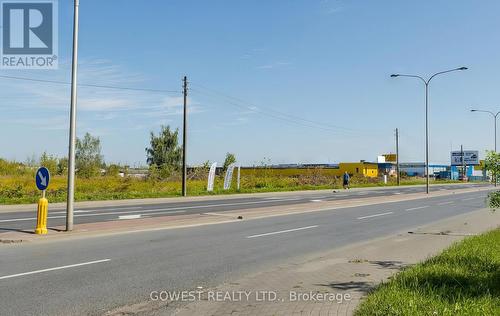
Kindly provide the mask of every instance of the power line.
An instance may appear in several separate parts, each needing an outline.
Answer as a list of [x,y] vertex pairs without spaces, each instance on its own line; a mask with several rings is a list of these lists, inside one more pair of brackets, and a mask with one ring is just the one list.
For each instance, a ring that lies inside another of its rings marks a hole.
[[[264,111],[254,105],[247,103],[247,105],[240,104],[245,101],[240,101],[236,102],[231,100],[241,100],[236,98],[232,97],[226,95],[223,102],[232,106],[257,114],[261,115],[265,117],[270,117],[291,124],[297,125],[302,127],[313,128],[322,130],[336,134],[344,134],[348,133],[357,132],[355,130],[344,128],[341,130],[332,126],[309,120],[304,119],[291,115],[277,111],[271,110]],[[220,93],[210,91],[210,90],[205,88],[207,92],[196,89],[191,89],[191,91],[197,92],[202,94],[207,97],[211,98],[215,98],[214,94],[215,95],[219,95]],[[200,87],[202,85],[195,84]]]
[[[290,123],[304,127],[311,128],[315,128],[334,133],[338,133],[340,131],[329,128],[320,126],[306,124],[303,122],[285,117],[280,116],[272,113],[267,113],[258,109],[246,106],[227,100],[224,101],[224,102],[234,107],[248,111],[257,114],[267,117],[269,117],[283,121],[287,123]],[[212,96],[204,93],[204,92],[197,89],[189,89],[195,92],[201,93],[210,98],[215,98]]]
[[[328,124],[323,123],[303,118],[286,113],[270,109],[262,110],[258,107],[237,97],[234,97],[216,90],[210,89],[200,84],[192,83],[192,84],[210,93],[221,96],[225,98],[241,104],[246,104],[245,108],[250,111],[263,113],[269,115],[272,113],[276,116],[285,117],[295,121],[299,121],[317,126],[323,129],[336,130],[336,129],[353,132],[356,130],[344,127]],[[198,90],[198,92],[203,92]]]
[[[149,92],[162,93],[170,93],[181,94],[181,91],[171,90],[152,89],[146,88],[139,88],[125,87],[110,85],[85,84],[84,84],[78,84],[78,86],[85,87],[101,88],[108,89],[122,90],[135,91]],[[72,83],[63,81],[49,80],[42,79],[23,77],[9,76],[5,75],[0,75],[0,78],[28,81],[37,82],[57,84],[69,85]]]

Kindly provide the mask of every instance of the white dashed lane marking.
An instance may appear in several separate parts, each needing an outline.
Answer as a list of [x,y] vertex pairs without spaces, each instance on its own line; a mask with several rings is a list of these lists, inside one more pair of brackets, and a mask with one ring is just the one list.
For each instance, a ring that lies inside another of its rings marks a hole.
[[419,206],[421,207],[416,207],[405,209],[405,211],[410,211],[422,209],[430,207],[428,206]]
[[357,218],[358,220],[370,218],[382,216],[393,214],[393,212],[384,212],[386,213],[382,213],[371,215],[360,217]]
[[291,232],[304,230],[309,229],[316,228],[319,226],[317,225],[311,225],[313,226],[309,226],[291,229],[279,231],[272,232],[254,235],[248,236],[245,238],[253,238],[266,236],[279,234]]

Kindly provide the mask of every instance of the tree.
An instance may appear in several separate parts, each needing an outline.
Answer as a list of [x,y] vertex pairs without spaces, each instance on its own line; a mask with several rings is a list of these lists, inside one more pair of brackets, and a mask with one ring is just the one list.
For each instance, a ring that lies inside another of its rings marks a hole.
[[55,156],[47,154],[48,153],[44,152],[43,153],[40,158],[40,166],[46,167],[51,173],[52,174],[56,174],[57,172],[58,160]]
[[234,154],[228,152],[227,154],[226,152],[225,162],[224,160],[223,170],[227,170],[228,166],[236,162],[236,158]]
[[64,157],[59,159],[57,167],[57,174],[60,175],[67,175],[68,169],[68,158]]
[[178,136],[179,130],[171,131],[170,126],[166,126],[161,125],[161,130],[157,136],[152,131],[150,134],[150,147],[146,148],[147,160],[148,165],[151,166],[155,165],[162,170],[178,171],[181,167],[182,153],[182,147],[178,143]]
[[77,138],[76,143],[76,150],[75,154],[76,160],[76,167],[78,175],[88,178],[94,176],[99,175],[101,169],[103,165],[103,158],[101,154],[101,149],[100,140],[98,137],[94,137],[87,132],[82,139]]
[[25,164],[29,167],[37,167],[37,160],[35,156],[35,154],[31,154],[33,155],[27,157],[26,162]]
[[118,177],[120,174],[121,169],[120,165],[115,164],[111,164],[106,167],[106,176],[114,177]]
[[[492,151],[488,151],[485,160],[485,169],[491,173],[494,180],[500,173],[500,153]],[[495,191],[488,194],[488,203],[491,208],[495,209],[500,208],[500,191]]]
[[487,154],[485,160],[485,169],[491,173],[493,177],[500,174],[500,153],[497,153],[493,151],[487,151]]

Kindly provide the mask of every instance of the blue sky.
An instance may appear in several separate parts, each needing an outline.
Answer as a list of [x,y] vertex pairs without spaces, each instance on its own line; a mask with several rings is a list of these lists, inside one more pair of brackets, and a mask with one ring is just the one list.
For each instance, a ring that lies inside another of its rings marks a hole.
[[[430,87],[431,162],[449,163],[449,150],[463,148],[484,151],[493,147],[493,122],[490,116],[469,112],[472,106],[494,111],[500,110],[500,45],[498,39],[500,3],[496,1],[412,1],[345,1],[341,0],[261,1],[178,1],[80,0],[80,83],[110,85],[181,91],[181,77],[186,74],[190,82],[189,152],[188,161],[192,165],[208,160],[221,163],[226,152],[234,152],[242,164],[259,164],[263,161],[277,163],[315,163],[365,160],[375,160],[377,155],[394,150],[394,128],[401,130],[400,147],[402,161],[424,161],[424,87],[419,81],[403,78],[389,79],[391,73],[413,73],[427,76],[439,71],[466,65],[471,69],[436,78]],[[77,134],[81,136],[86,132],[100,136],[106,161],[143,165],[150,131],[158,131],[161,123],[180,128],[182,120],[181,95],[80,87],[79,94]],[[44,150],[62,157],[67,154],[69,105],[69,87],[61,85],[0,79],[0,156],[21,161],[32,155],[39,156]],[[8,71],[0,70],[0,74],[52,80],[70,81],[72,2],[59,0],[59,42],[60,66],[58,70]]]

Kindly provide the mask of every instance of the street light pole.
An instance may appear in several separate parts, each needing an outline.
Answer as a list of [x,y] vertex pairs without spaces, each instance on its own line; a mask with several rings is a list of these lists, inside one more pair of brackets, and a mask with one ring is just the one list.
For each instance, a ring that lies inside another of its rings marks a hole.
[[426,140],[426,159],[425,163],[426,177],[426,193],[429,194],[430,177],[429,170],[429,122],[428,118],[429,112],[428,105],[429,85],[432,79],[437,76],[443,74],[456,71],[467,70],[467,67],[461,67],[452,69],[436,73],[431,76],[426,80],[422,76],[405,74],[392,74],[391,76],[392,78],[401,77],[405,77],[416,78],[420,80],[424,83],[425,87],[425,110],[426,130],[425,134]]
[[187,90],[187,84],[188,84],[186,75],[183,79],[183,131],[182,164],[182,196],[187,196],[187,156],[186,158],[187,150]]
[[399,187],[400,183],[400,172],[399,155],[399,130],[397,127],[395,131],[396,135],[396,164],[397,180],[397,184]]
[[491,114],[494,120],[494,151],[497,152],[497,120],[498,116],[500,113],[500,111],[496,113],[490,111],[484,110],[472,109],[471,112],[481,112]]
[[[497,152],[497,119],[500,113],[500,111],[496,113],[490,111],[484,110],[472,109],[471,112],[481,112],[491,114],[494,120],[494,150],[496,154]],[[494,183],[496,187],[497,185],[497,178],[495,173],[494,176]]]
[[76,132],[76,115],[77,93],[77,79],[78,57],[78,37],[79,15],[79,0],[74,0],[73,43],[72,67],[71,88],[70,124],[69,142],[68,165],[67,201],[66,218],[66,231],[73,231],[74,194],[75,186],[75,154]]
[[429,168],[429,124],[428,117],[429,113],[428,104],[428,97],[429,83],[431,79],[427,80],[429,81],[425,81],[425,108],[426,113],[425,116],[426,124],[425,122],[426,128],[426,134],[425,132],[426,138],[426,163],[425,167],[426,171],[426,193],[429,194],[430,179]]

